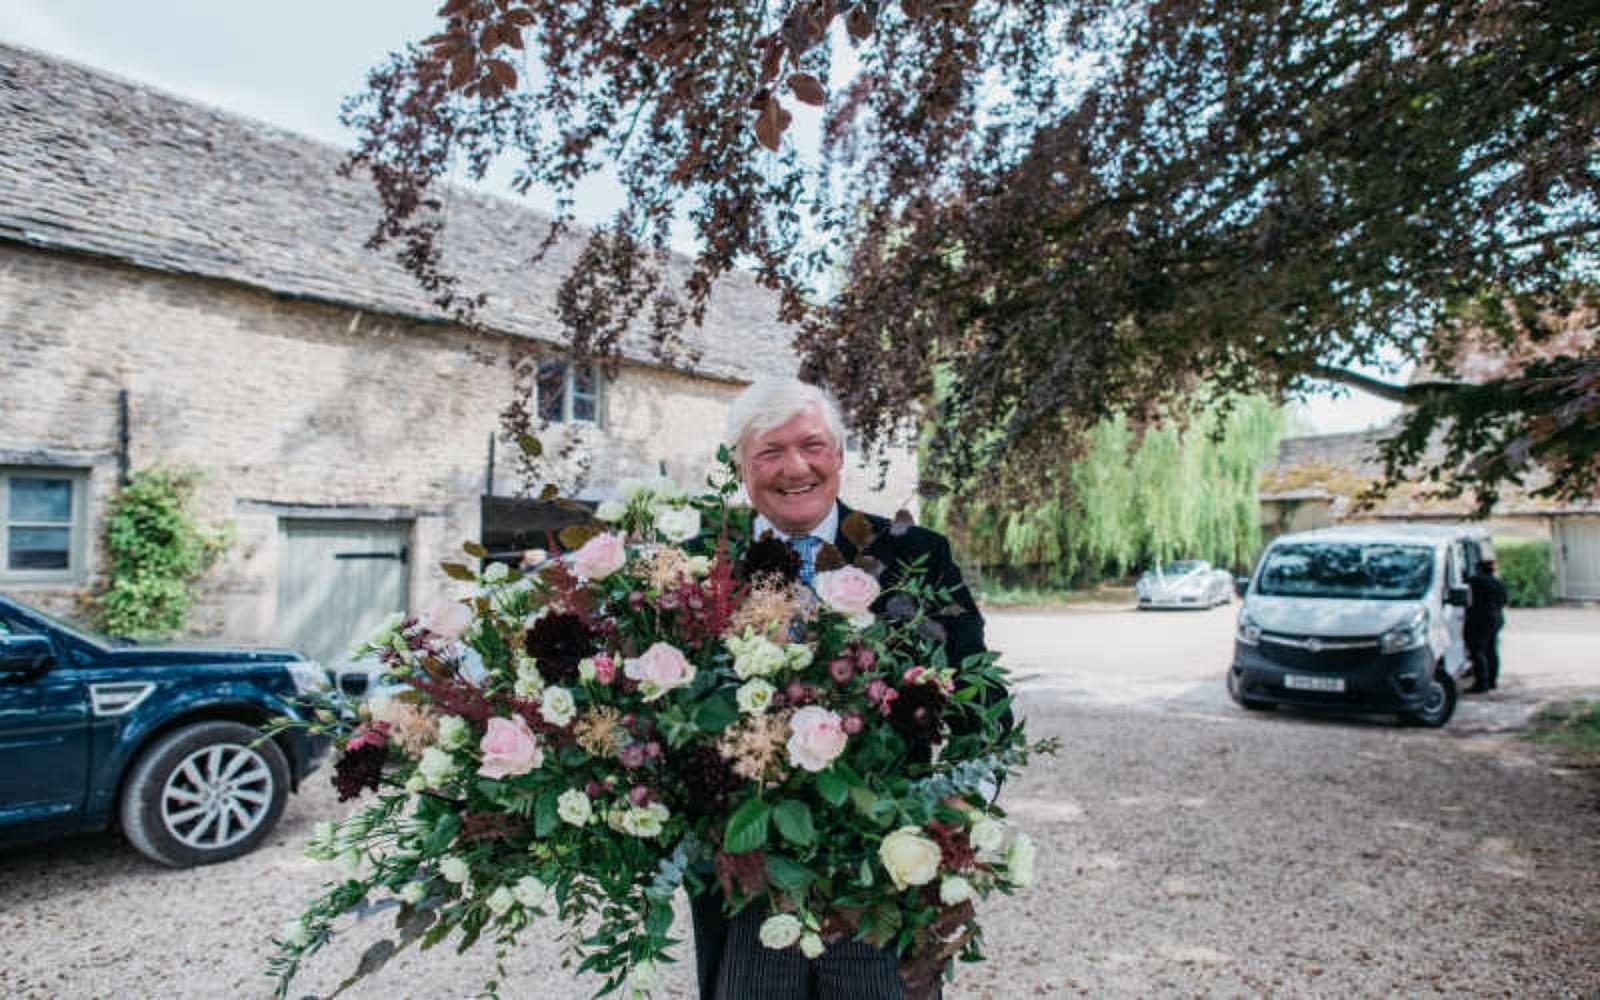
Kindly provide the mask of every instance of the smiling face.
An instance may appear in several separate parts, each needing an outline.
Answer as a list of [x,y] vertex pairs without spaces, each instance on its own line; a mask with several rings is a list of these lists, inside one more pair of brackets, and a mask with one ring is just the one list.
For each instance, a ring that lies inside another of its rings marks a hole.
[[838,497],[843,456],[843,447],[832,439],[820,414],[814,409],[805,410],[773,429],[748,433],[742,445],[741,477],[754,507],[786,535],[806,534],[826,518]]

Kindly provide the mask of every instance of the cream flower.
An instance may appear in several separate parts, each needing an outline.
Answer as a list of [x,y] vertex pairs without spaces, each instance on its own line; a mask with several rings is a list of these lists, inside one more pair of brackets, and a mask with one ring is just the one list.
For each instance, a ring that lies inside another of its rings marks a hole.
[[446,856],[439,861],[439,868],[441,876],[450,882],[458,885],[466,883],[470,877],[470,869],[466,862],[456,856]]
[[969,832],[969,843],[979,853],[992,855],[1000,850],[1004,842],[1005,828],[1003,824],[991,818],[981,817],[974,821]]
[[879,857],[897,889],[925,885],[936,876],[942,856],[939,846],[932,840],[922,835],[919,827],[905,826],[886,836],[879,849]]
[[589,797],[580,789],[568,789],[559,796],[557,802],[557,813],[559,818],[570,825],[581,827],[588,825],[593,817],[593,807]]
[[783,913],[770,916],[759,927],[759,940],[763,946],[773,949],[781,949],[789,947],[800,939],[803,928],[799,919],[792,914]]
[[658,514],[655,520],[656,529],[662,535],[673,542],[681,542],[699,536],[701,529],[701,519],[699,511],[691,506],[664,510]]
[[446,749],[462,749],[471,742],[472,734],[469,724],[463,719],[457,716],[445,715],[438,720],[438,735],[439,745]]
[[425,749],[419,761],[417,775],[423,780],[425,788],[438,788],[450,781],[456,776],[458,766],[453,756],[447,752],[436,747],[430,747]]
[[736,695],[736,701],[740,712],[749,715],[758,715],[764,713],[770,706],[776,689],[766,681],[758,678],[749,681],[738,688]]
[[953,906],[976,898],[976,891],[967,879],[958,875],[948,876],[941,880],[939,890],[939,896],[941,903],[947,906]]
[[540,704],[540,714],[545,721],[555,726],[565,726],[571,722],[577,711],[573,695],[569,690],[558,687],[551,687],[544,691]]
[[799,949],[807,959],[815,959],[821,956],[825,950],[825,945],[820,935],[814,932],[807,932],[799,939]]
[[549,896],[549,889],[541,880],[533,876],[525,876],[514,885],[511,891],[517,902],[526,907],[535,908],[544,905]]
[[498,916],[502,916],[511,910],[517,903],[515,895],[504,886],[499,886],[486,898],[485,903],[492,913]]

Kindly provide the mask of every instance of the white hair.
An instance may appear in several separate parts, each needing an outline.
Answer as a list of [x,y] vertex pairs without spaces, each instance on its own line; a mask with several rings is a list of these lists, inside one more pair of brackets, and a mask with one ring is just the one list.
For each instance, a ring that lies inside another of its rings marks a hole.
[[842,451],[845,443],[844,424],[837,404],[831,396],[819,387],[794,379],[765,379],[751,384],[733,400],[728,417],[724,441],[734,449],[735,460],[742,466],[744,461],[744,442],[751,434],[763,432],[780,426],[801,413],[811,409],[817,412],[836,448]]

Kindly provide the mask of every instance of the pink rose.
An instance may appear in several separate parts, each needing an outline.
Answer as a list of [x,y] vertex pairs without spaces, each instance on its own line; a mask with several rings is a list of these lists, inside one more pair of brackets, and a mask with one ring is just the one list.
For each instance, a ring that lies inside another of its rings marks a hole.
[[601,580],[622,568],[627,558],[624,537],[621,533],[602,533],[591,538],[573,554],[573,570],[578,577],[585,580]]
[[596,655],[593,659],[596,681],[603,685],[610,685],[615,680],[616,670],[614,661],[610,655],[602,653]]
[[879,584],[871,575],[856,567],[848,566],[843,568],[816,574],[814,588],[819,598],[832,609],[842,614],[853,618],[866,615],[880,592]]
[[843,727],[841,717],[833,711],[817,706],[806,706],[795,712],[790,722],[791,736],[787,744],[790,763],[811,772],[822,771],[843,752],[848,736]]
[[471,609],[457,600],[442,598],[433,603],[422,615],[421,624],[432,633],[448,640],[457,638],[465,632],[472,622],[473,616]]
[[663,641],[652,644],[640,657],[625,660],[624,675],[638,683],[646,701],[653,701],[673,689],[689,683],[695,677],[695,669],[681,651]]
[[383,721],[374,721],[370,725],[359,730],[346,744],[346,751],[355,751],[367,745],[372,745],[380,748],[386,746],[390,723]]
[[488,720],[487,730],[480,743],[483,762],[477,773],[482,776],[497,779],[526,773],[542,765],[543,753],[524,718],[517,716],[510,719],[495,717]]

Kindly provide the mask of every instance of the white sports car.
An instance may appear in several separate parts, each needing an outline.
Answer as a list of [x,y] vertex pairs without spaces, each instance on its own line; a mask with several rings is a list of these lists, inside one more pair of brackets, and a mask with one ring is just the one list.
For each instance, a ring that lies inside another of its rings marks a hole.
[[1135,587],[1139,608],[1207,608],[1230,603],[1234,590],[1234,578],[1227,571],[1215,568],[1208,562],[1200,560],[1180,560],[1159,565],[1145,572],[1138,580]]

